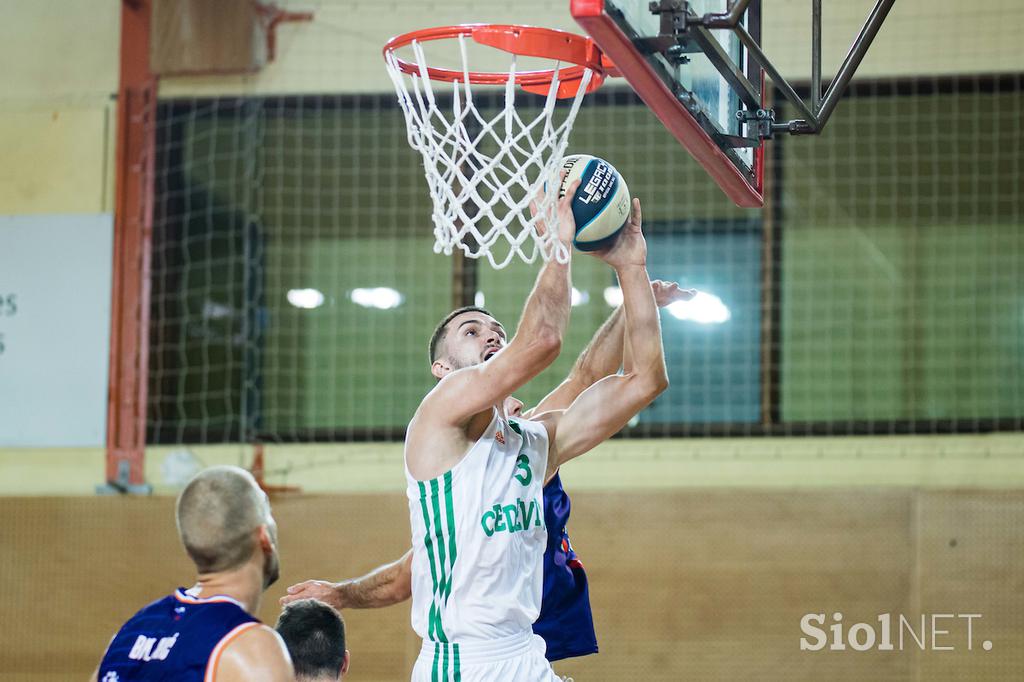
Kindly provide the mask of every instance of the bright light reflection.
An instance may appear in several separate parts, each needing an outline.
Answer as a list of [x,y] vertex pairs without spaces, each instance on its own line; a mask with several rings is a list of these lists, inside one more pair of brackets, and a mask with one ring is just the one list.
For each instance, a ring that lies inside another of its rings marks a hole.
[[295,307],[305,309],[314,309],[323,305],[325,298],[323,293],[315,289],[308,288],[304,289],[292,289],[287,292],[286,297],[289,303]]
[[606,303],[611,307],[617,307],[623,303],[623,296],[620,287],[608,287],[604,289],[603,296]]
[[571,306],[574,307],[585,304],[589,302],[589,293],[585,291],[580,291],[573,287],[571,293]]
[[728,308],[718,296],[703,292],[698,292],[694,298],[688,301],[678,301],[667,306],[667,311],[679,320],[688,320],[703,324],[720,324],[726,322],[732,317]]
[[385,287],[378,287],[374,288],[358,288],[351,291],[350,298],[352,302],[363,307],[380,309],[384,310],[398,307],[403,302],[405,297],[399,292],[393,289]]

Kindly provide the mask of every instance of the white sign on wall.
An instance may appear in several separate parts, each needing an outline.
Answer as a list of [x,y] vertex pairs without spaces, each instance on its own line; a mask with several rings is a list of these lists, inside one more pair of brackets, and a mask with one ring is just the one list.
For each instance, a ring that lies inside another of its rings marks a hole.
[[56,215],[0,216],[0,447],[65,447],[102,446],[105,442],[111,290],[113,220],[110,214]]

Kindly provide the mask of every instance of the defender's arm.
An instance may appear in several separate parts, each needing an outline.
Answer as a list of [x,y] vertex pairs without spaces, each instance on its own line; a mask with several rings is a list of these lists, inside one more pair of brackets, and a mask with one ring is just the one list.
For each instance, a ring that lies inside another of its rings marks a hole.
[[301,599],[311,598],[325,603],[339,610],[347,608],[379,608],[393,605],[409,599],[411,595],[411,581],[412,549],[396,561],[380,566],[364,576],[335,583],[315,580],[305,581],[288,588],[287,595],[279,601],[282,606]]
[[[566,409],[584,390],[604,377],[617,373],[621,365],[628,374],[632,368],[632,359],[629,345],[625,342],[623,309],[621,305],[614,310],[597,331],[586,348],[582,351],[568,377],[535,407],[522,413],[525,419],[549,411]],[[651,287],[658,307],[662,308],[676,301],[691,300],[697,292],[692,289],[681,289],[677,283],[652,280]]]
[[566,379],[547,395],[533,408],[523,413],[524,419],[547,411],[565,409],[587,388],[600,379],[618,371],[623,358],[623,315],[621,305],[607,318],[581,353]]

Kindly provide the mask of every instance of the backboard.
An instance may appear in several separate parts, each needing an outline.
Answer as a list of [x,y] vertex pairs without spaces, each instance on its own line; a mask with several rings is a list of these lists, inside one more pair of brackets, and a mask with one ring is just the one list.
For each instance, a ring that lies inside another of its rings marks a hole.
[[761,207],[763,203],[763,146],[754,121],[745,120],[763,110],[763,70],[750,56],[734,31],[711,30],[700,24],[698,19],[713,14],[725,16],[738,5],[744,10],[739,16],[740,25],[759,44],[761,0],[739,3],[722,0],[571,0],[571,13],[579,25],[591,36],[651,110],[739,207]]

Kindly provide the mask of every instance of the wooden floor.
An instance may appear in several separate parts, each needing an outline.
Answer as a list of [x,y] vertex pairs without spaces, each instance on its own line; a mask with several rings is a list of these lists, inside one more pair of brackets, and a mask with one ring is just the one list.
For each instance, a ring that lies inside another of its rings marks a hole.
[[[1024,493],[895,490],[684,490],[665,492],[581,492],[575,496],[571,535],[589,574],[601,654],[555,666],[580,682],[608,680],[1024,680]],[[114,630],[140,606],[192,581],[191,569],[175,537],[172,497],[135,499],[72,497],[64,498],[0,498],[0,578],[5,589],[0,604],[0,680],[70,680],[87,678]],[[398,556],[408,547],[407,508],[401,494],[281,497],[272,502],[280,529],[282,580],[269,591],[260,616],[272,623],[278,613],[277,600],[287,585],[301,579],[350,577]],[[940,614],[935,643],[953,651],[922,651],[907,634],[903,651],[800,651],[800,619],[806,613],[825,613],[831,626],[834,612],[842,612],[844,629],[860,621],[878,627],[878,614],[902,614],[920,630],[920,614]],[[379,612],[347,612],[353,680],[406,680],[418,648],[405,605]],[[941,614],[982,614],[972,621],[972,650],[968,650],[965,618],[941,618]]]

